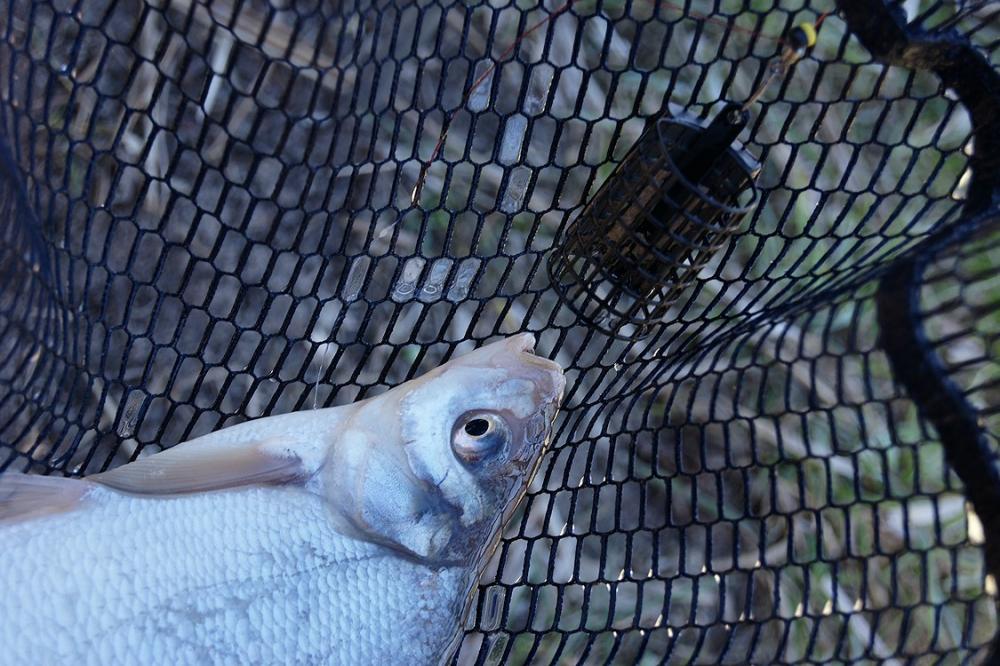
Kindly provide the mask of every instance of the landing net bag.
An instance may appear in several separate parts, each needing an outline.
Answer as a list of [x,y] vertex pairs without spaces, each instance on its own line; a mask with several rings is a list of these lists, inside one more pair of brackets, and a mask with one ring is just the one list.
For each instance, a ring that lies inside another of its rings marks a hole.
[[[90,475],[248,418],[347,403],[382,392],[498,335],[533,331],[541,353],[567,368],[568,389],[550,451],[480,584],[457,663],[747,663],[985,658],[995,637],[1000,491],[995,459],[1000,431],[1000,229],[995,212],[1000,179],[1000,12],[989,2],[842,0],[689,3],[636,0],[465,3],[427,0],[411,3],[96,0],[84,3],[11,0],[0,11],[0,470]],[[754,190],[710,227],[707,209],[676,207],[657,237],[698,248],[678,254],[626,252],[613,231],[656,176],[628,160],[646,130],[663,118],[676,174],[698,157],[692,142],[728,102],[743,104],[759,91],[735,143],[710,192]],[[770,77],[799,22],[814,26],[817,40],[780,76]],[[626,284],[640,304],[623,315],[609,294]],[[647,272],[616,268],[623,255]]]

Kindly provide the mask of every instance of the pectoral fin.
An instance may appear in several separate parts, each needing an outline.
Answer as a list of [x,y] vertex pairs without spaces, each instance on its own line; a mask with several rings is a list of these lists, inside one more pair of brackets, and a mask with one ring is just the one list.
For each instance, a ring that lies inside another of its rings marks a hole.
[[0,475],[0,524],[17,522],[72,510],[80,505],[93,484],[77,478],[54,477],[8,472]]
[[254,484],[275,484],[293,481],[304,476],[305,471],[300,459],[291,446],[282,446],[281,438],[273,437],[257,441],[204,441],[194,440],[106,472],[86,477],[91,481],[122,492],[141,495],[168,495],[209,491]]

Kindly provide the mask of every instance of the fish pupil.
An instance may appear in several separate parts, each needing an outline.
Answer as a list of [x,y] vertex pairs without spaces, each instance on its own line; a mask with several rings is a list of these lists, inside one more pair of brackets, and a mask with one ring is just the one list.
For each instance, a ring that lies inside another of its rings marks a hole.
[[489,423],[487,420],[480,418],[476,418],[469,421],[464,427],[465,432],[469,435],[475,437],[481,436],[487,433],[489,429]]

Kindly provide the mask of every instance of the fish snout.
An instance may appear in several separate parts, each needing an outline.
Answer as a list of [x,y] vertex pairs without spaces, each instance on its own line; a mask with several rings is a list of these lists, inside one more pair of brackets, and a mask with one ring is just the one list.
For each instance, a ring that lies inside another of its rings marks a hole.
[[558,364],[534,353],[535,339],[531,333],[521,333],[507,338],[500,343],[503,347],[506,365],[519,374],[523,374],[534,384],[537,403],[547,408],[546,411],[553,415],[561,400],[565,386],[565,378],[563,370]]
[[528,448],[535,452],[549,438],[564,392],[566,381],[562,368],[554,362],[527,352],[520,353],[521,371],[533,385],[533,402],[537,410],[526,423],[526,437]]
[[561,367],[553,361],[527,353],[522,353],[522,362],[527,368],[527,373],[535,388],[536,402],[543,408],[550,420],[552,419],[561,402],[566,383],[564,373]]
[[530,394],[524,396],[531,405],[529,414],[522,413],[524,432],[524,448],[515,453],[514,458],[526,461],[536,459],[542,445],[550,433],[561,402],[566,383],[563,369],[555,362],[534,353],[535,339],[531,333],[523,333],[506,338],[486,348],[493,351],[491,365],[503,368],[508,378],[524,390],[530,386]]

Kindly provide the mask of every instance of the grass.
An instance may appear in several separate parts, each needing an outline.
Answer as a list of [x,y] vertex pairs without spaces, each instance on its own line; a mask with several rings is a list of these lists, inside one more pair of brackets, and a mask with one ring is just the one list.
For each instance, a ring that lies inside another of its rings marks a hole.
[[[174,2],[125,15],[94,3],[72,20],[38,9],[32,23],[13,21],[0,62],[35,83],[2,95],[11,112],[3,120],[59,258],[84,349],[50,354],[67,372],[65,397],[27,407],[5,401],[3,440],[18,443],[5,466],[88,474],[248,417],[347,402],[383,390],[498,332],[537,331],[540,350],[565,365],[572,385],[552,452],[485,574],[460,663],[742,662],[958,660],[987,642],[995,627],[992,596],[986,595],[979,535],[941,450],[895,382],[876,341],[872,281],[863,278],[958,214],[967,180],[968,116],[931,76],[878,67],[834,15],[824,23],[819,44],[782,87],[766,91],[742,140],[762,163],[760,205],[668,313],[654,337],[634,343],[610,340],[581,325],[548,288],[544,256],[664,102],[704,117],[722,96],[743,100],[758,82],[785,26],[833,9],[829,2],[790,12],[764,0],[720,3],[720,14],[699,23],[668,4],[582,1],[521,41],[517,62],[503,62],[466,103],[461,92],[525,29],[547,14],[529,3],[425,5],[341,14],[320,8],[306,20],[256,4]],[[929,333],[983,415],[995,447],[998,419],[996,243],[987,239],[933,269],[925,300]],[[955,21],[988,49],[997,38],[978,9]],[[408,198],[449,117],[448,134],[414,208]],[[99,25],[128,43],[124,48],[81,26]],[[396,70],[381,72],[373,63],[392,56]],[[951,21],[944,5],[928,24]],[[80,38],[84,48],[47,47]]]

